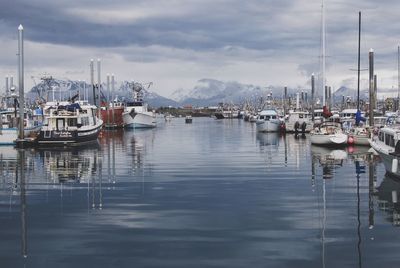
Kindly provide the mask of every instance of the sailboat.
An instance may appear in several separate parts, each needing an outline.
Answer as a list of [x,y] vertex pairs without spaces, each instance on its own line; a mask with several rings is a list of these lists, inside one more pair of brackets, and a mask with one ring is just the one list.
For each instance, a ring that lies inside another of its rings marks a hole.
[[370,136],[370,132],[368,127],[360,125],[361,121],[365,121],[361,114],[360,107],[360,71],[360,54],[361,32],[361,12],[359,12],[359,23],[358,46],[358,66],[357,73],[358,71],[357,98],[357,110],[355,116],[355,126],[349,129],[348,133],[348,143],[350,144],[368,146],[370,145],[369,140]]
[[[310,132],[310,138],[311,144],[326,146],[332,146],[343,145],[347,144],[347,135],[343,131],[340,123],[336,122],[333,120],[331,121],[323,122],[322,124],[315,128]],[[332,120],[332,115],[328,110],[326,106],[325,85],[325,18],[324,5],[322,0],[322,79],[323,101],[323,107],[325,118],[329,116]]]

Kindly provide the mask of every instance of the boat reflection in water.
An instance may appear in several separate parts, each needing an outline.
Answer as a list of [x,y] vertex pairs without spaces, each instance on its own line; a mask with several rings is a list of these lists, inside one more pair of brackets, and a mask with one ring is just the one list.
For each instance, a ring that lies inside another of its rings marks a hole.
[[91,177],[92,173],[102,173],[97,170],[100,168],[99,153],[100,147],[98,143],[90,146],[78,148],[74,147],[46,149],[36,149],[35,153],[35,157],[40,159],[45,169],[47,178],[50,181],[54,183],[79,183],[84,180],[87,181]]
[[278,133],[269,133],[257,132],[256,137],[257,140],[260,146],[266,146],[275,145],[273,146],[279,145],[280,134]]
[[[312,175],[311,179],[313,192],[316,192],[319,197],[320,193],[322,196],[322,211],[320,219],[321,225],[321,255],[322,267],[325,267],[326,261],[326,244],[328,240],[326,236],[327,222],[327,214],[327,183],[331,182],[335,175],[335,169],[343,166],[344,159],[347,159],[347,152],[344,150],[333,150],[329,148],[311,145],[311,154],[312,152],[311,163]],[[317,172],[316,163],[319,163],[319,166],[322,167],[322,174],[319,172]],[[321,181],[322,187],[318,182]]]
[[377,188],[377,195],[378,199],[377,201],[379,210],[385,211],[389,214],[388,221],[392,222],[392,224],[396,226],[400,226],[400,204],[398,203],[398,199],[400,191],[400,181],[392,177],[386,175],[381,183]]
[[2,146],[0,152],[0,180],[1,188],[6,189],[7,185],[15,183],[15,179],[16,173],[14,172],[9,172],[11,171],[15,171],[17,164],[17,156],[18,158],[17,152],[13,147],[9,146]]
[[317,146],[311,145],[311,150],[313,162],[314,164],[316,159],[322,167],[323,175],[324,178],[332,178],[334,175],[335,169],[339,167],[342,167],[343,165],[344,160],[347,159],[348,155],[346,151],[342,149],[332,149],[324,147]]

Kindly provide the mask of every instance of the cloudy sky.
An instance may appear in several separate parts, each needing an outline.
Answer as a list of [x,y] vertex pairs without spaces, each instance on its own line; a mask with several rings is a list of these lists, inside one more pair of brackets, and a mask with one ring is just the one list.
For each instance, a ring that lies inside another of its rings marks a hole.
[[[153,91],[168,97],[176,89],[191,89],[201,77],[265,86],[308,87],[310,73],[319,71],[321,35],[321,0],[143,0],[0,0],[0,41],[1,51],[0,76],[17,75],[17,26],[22,23],[25,30],[25,87],[33,86],[33,76],[37,83],[42,73],[48,73],[57,78],[89,81],[89,62],[91,58],[102,60],[103,81],[107,73],[115,73],[117,80],[134,80],[154,83]],[[397,47],[400,40],[400,21],[398,17],[400,2],[393,0],[325,0],[327,37],[327,82],[334,88],[345,86],[356,87],[356,72],[352,71],[357,65],[358,10],[363,12],[362,49],[362,68],[368,67],[368,48],[374,48],[376,55],[376,69],[379,85],[388,88],[397,87]],[[367,78],[368,72],[363,72],[363,78]]]

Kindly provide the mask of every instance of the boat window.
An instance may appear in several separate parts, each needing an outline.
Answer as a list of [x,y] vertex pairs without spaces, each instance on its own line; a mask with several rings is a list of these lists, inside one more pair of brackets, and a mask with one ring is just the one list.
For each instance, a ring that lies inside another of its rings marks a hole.
[[81,123],[84,127],[85,126],[89,125],[89,118],[87,117],[82,117],[81,119]]
[[383,142],[384,140],[384,133],[380,132],[379,133],[379,140]]
[[64,118],[58,118],[56,122],[56,123],[57,130],[61,130],[64,129],[65,125],[64,127]]
[[260,116],[260,119],[264,119],[264,116]]
[[275,119],[276,119],[276,116],[273,116],[270,118]]
[[68,118],[67,121],[68,119],[67,123],[68,121],[68,126],[77,126],[77,118]]
[[299,114],[299,118],[303,118],[303,114]]
[[96,114],[95,110],[92,109],[92,115],[94,124],[96,124]]
[[395,137],[391,136],[390,135],[389,146],[394,148],[395,146],[394,138]]
[[385,134],[385,144],[389,146],[394,147],[394,138],[393,136],[389,134]]
[[143,106],[143,103],[141,102],[127,102],[127,106]]
[[269,120],[270,118],[270,116],[266,116],[266,120]]

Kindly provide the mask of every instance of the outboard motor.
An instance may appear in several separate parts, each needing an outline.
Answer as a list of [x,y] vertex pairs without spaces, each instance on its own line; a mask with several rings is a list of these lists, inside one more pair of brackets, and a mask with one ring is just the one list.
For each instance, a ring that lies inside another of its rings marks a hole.
[[300,125],[300,124],[297,120],[294,125],[295,135],[297,135],[299,131]]
[[301,126],[302,134],[305,134],[307,124],[305,123],[307,122],[303,122]]

